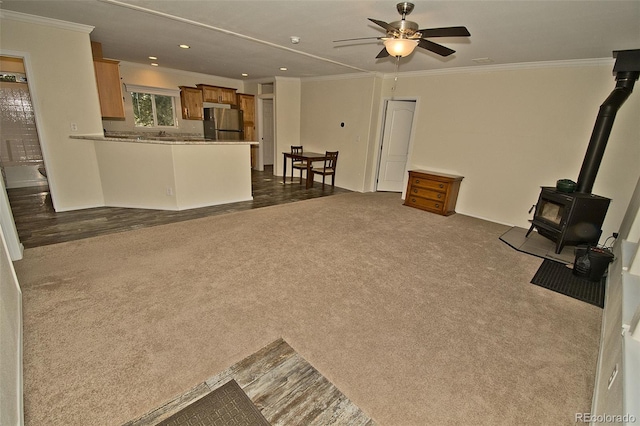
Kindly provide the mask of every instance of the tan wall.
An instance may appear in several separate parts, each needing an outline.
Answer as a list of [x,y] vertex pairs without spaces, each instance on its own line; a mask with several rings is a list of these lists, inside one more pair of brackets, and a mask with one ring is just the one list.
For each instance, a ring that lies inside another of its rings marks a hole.
[[[537,200],[540,186],[554,186],[558,179],[577,179],[599,108],[616,85],[612,72],[613,61],[599,61],[581,65],[545,66],[488,71],[476,70],[419,76],[399,76],[395,96],[414,96],[418,99],[416,129],[408,166],[446,171],[465,176],[458,200],[457,212],[511,225],[528,227],[529,209]],[[618,229],[640,174],[638,163],[640,156],[640,97],[635,92],[620,109],[592,193],[613,199],[602,230],[605,238]],[[389,95],[392,79],[385,82],[385,94]]]
[[54,207],[59,211],[99,206],[103,205],[102,192],[93,142],[70,139],[71,123],[77,123],[78,133],[89,134],[102,133],[99,104],[88,32],[3,18],[1,27],[2,54],[10,56],[16,53],[20,56],[25,55],[24,60],[38,127],[39,136],[52,192]]
[[[300,140],[314,150],[336,145],[341,149],[338,180],[339,186],[359,191],[372,191],[377,161],[383,103],[392,96],[401,99],[417,99],[415,130],[407,168],[434,169],[464,176],[456,210],[461,213],[515,226],[528,227],[531,216],[528,211],[537,201],[540,186],[554,186],[558,179],[577,179],[600,105],[616,86],[612,75],[613,59],[595,61],[537,64],[527,67],[491,68],[399,75],[394,92],[392,75],[383,81],[381,95],[377,94],[376,78],[303,80],[302,87]],[[640,96],[634,92],[619,111],[593,190],[595,194],[613,199],[603,227],[603,237],[609,236],[619,227],[640,174],[638,163],[640,156]],[[279,140],[281,150],[289,147]],[[344,120],[345,128],[338,127]]]
[[373,76],[358,77],[327,81],[323,80],[304,81],[302,85],[301,120],[300,142],[306,150],[314,152],[339,151],[338,164],[336,172],[336,184],[343,188],[358,191],[364,191],[366,174],[369,169],[367,165],[371,150],[372,136],[376,132],[372,122],[378,117],[371,117],[376,105],[376,89],[377,79]]
[[299,79],[283,78],[278,77],[275,82],[274,109],[275,122],[274,135],[274,148],[275,154],[274,173],[281,175],[283,168],[283,157],[280,153],[290,150],[290,145],[300,145],[300,128],[301,114],[300,110],[301,94],[301,83]]
[[96,146],[105,196],[105,205],[115,207],[144,208],[168,210],[181,210],[244,201],[252,199],[249,144],[208,144],[204,145],[192,144],[163,144],[124,142],[97,141]]

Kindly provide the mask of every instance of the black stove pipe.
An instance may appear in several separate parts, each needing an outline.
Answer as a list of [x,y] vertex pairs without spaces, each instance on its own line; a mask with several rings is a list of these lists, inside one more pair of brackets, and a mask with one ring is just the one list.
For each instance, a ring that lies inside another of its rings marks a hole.
[[640,76],[640,49],[636,50],[618,51],[613,53],[617,59],[613,69],[616,74],[616,87],[600,107],[598,116],[595,123],[585,157],[581,168],[576,187],[576,192],[583,193],[591,193],[604,153],[617,112],[632,92],[635,82]]

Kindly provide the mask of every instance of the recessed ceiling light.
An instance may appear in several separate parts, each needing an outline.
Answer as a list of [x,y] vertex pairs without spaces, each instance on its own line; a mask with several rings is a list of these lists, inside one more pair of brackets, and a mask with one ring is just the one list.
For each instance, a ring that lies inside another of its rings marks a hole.
[[280,67],[280,71],[287,71],[287,68],[285,67]]
[[248,75],[249,74],[245,73],[240,74],[244,77],[248,77]]
[[157,67],[158,66],[160,66],[156,63],[152,63],[149,65]]
[[157,60],[158,58],[154,56],[149,56],[148,58],[151,60]]
[[190,46],[185,44],[181,44],[180,46],[179,44],[179,47],[185,49],[189,49],[190,47]]

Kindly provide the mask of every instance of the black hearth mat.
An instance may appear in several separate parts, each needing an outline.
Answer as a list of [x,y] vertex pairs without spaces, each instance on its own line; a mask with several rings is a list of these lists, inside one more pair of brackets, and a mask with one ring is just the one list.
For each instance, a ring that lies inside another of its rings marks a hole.
[[604,303],[606,278],[602,278],[599,282],[594,282],[574,275],[571,269],[567,268],[565,264],[545,259],[532,279],[531,283],[565,295],[601,308],[604,308]]

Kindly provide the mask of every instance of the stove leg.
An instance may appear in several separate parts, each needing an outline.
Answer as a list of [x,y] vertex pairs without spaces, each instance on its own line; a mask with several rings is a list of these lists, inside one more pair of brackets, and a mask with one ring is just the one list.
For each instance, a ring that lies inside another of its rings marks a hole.
[[559,240],[556,244],[556,249],[555,253],[558,254],[560,254],[564,246],[564,242],[563,244],[561,240]]
[[527,239],[528,237],[535,227],[535,225],[532,225],[529,229],[525,236]]

